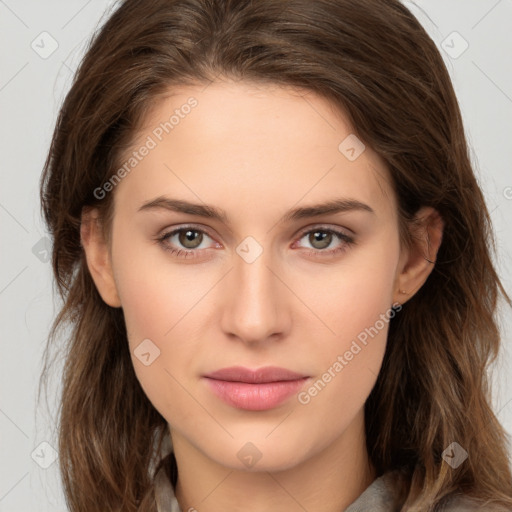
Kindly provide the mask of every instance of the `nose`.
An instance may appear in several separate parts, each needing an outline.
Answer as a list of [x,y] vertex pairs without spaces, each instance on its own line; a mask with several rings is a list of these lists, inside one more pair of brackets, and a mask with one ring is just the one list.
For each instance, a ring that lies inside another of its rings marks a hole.
[[270,253],[264,251],[255,261],[249,262],[235,253],[232,271],[226,277],[224,284],[225,288],[224,300],[222,304],[221,326],[225,334],[232,338],[236,338],[245,343],[253,345],[257,343],[261,344],[270,341],[276,341],[286,335],[290,328],[291,322],[291,317],[289,309],[289,291],[287,296],[284,276],[280,275],[279,266],[272,259]]

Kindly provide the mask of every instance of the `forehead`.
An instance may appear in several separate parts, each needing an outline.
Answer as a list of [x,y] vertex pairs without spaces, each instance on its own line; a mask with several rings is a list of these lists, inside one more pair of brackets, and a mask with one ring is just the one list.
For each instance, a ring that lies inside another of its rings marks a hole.
[[183,86],[171,90],[154,102],[129,150],[122,157],[121,165],[131,160],[135,164],[116,188],[116,195],[121,194],[134,205],[153,196],[167,194],[222,205],[223,203],[256,209],[273,204],[290,205],[297,202],[315,202],[326,199],[326,195],[353,197],[365,202],[371,202],[378,209],[393,208],[394,198],[387,169],[382,159],[359,140],[343,111],[324,98],[308,90],[269,84],[215,82],[208,85]]

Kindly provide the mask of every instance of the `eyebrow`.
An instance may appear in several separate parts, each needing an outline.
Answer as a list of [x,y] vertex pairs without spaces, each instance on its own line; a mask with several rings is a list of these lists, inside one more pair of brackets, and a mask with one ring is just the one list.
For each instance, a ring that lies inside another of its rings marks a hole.
[[[355,199],[340,198],[309,206],[294,208],[285,213],[278,223],[282,223],[330,214],[341,213],[351,211],[364,211],[375,215],[375,211],[368,205]],[[139,209],[139,211],[145,211],[157,209],[163,209],[217,220],[229,226],[229,220],[228,216],[224,210],[205,204],[192,203],[187,201],[174,199],[162,196],[144,203]]]

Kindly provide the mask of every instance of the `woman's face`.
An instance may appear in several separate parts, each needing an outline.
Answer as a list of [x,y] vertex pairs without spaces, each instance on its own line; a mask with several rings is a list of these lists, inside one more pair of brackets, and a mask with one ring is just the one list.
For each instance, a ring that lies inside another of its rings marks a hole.
[[[146,395],[170,425],[173,438],[189,444],[216,462],[232,468],[248,468],[258,458],[257,469],[277,470],[291,467],[329,448],[353,427],[360,435],[364,404],[376,380],[384,354],[392,303],[399,298],[397,279],[401,262],[396,201],[387,170],[375,153],[361,145],[344,116],[334,110],[327,101],[310,92],[244,83],[213,83],[208,86],[184,87],[155,106],[132,149],[125,155],[119,184],[101,189],[114,194],[111,259],[116,292],[125,317],[134,369]],[[250,376],[235,372],[213,379],[205,376],[234,366],[254,370],[271,366],[288,370],[295,375],[273,373],[252,375],[261,383],[250,383]]]

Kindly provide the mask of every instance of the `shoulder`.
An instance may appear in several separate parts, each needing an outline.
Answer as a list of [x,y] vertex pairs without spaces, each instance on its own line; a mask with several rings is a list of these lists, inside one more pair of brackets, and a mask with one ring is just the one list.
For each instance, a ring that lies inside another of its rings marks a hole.
[[462,494],[455,494],[457,495],[452,495],[446,498],[439,510],[439,512],[474,512],[478,511],[495,512],[512,512],[512,507],[508,507],[491,503],[489,501],[481,500]]
[[[387,472],[375,479],[375,480],[345,512],[361,512],[370,510],[373,512],[397,512],[401,511],[404,504],[407,492],[406,493],[405,477],[404,473],[398,470]],[[478,511],[493,512],[512,512],[512,507],[500,506],[487,501],[474,498],[466,494],[459,493],[455,493],[444,498],[436,507],[436,512],[474,512]],[[425,512],[409,508],[408,512]]]

